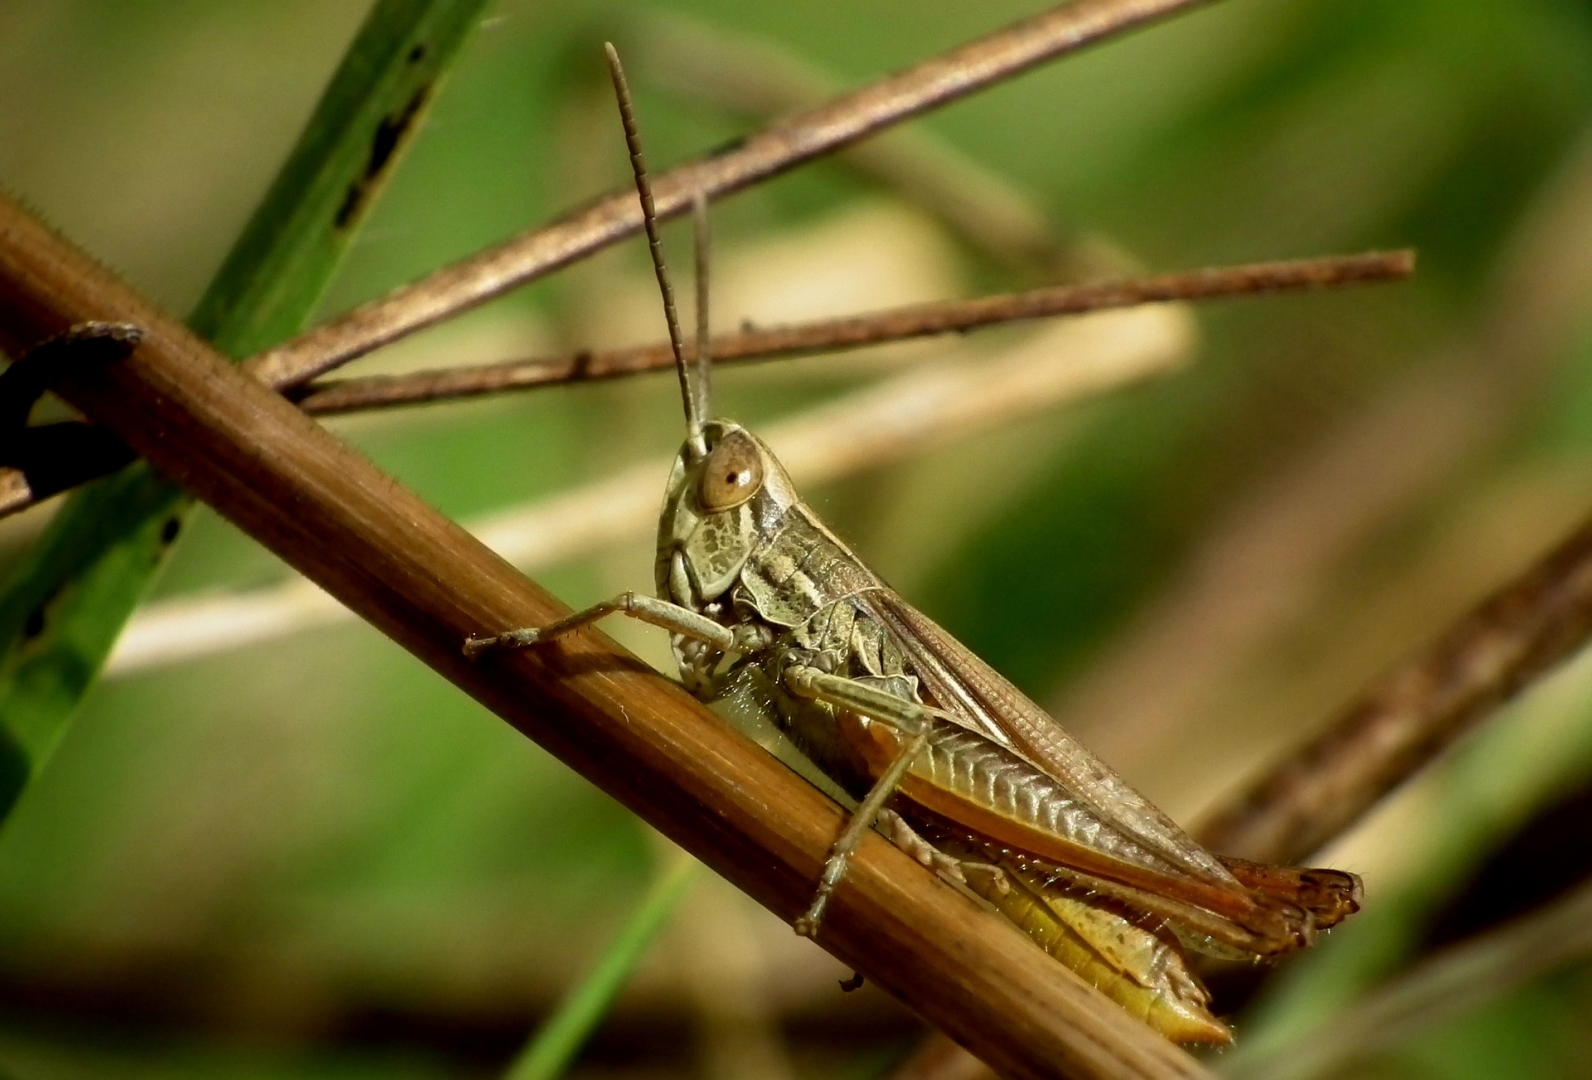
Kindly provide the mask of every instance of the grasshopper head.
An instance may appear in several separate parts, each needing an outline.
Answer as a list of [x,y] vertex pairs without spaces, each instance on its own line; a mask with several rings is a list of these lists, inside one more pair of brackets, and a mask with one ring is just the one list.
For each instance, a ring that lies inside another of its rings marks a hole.
[[789,477],[765,444],[744,428],[730,421],[714,420],[702,425],[704,451],[688,439],[677,456],[668,484],[660,526],[657,569],[659,592],[684,604],[717,600],[735,583],[746,560],[761,540],[776,533],[787,509],[799,501]]
[[662,514],[655,572],[659,595],[696,610],[718,600],[734,583],[761,538],[775,534],[787,508],[799,502],[788,476],[765,445],[742,427],[727,421],[710,421],[707,191],[698,189],[692,200],[695,226],[697,295],[697,340],[689,364],[658,232],[655,204],[646,172],[631,97],[617,52],[610,43],[605,48],[627,142],[643,220],[660,292],[682,394],[688,435],[672,470]]

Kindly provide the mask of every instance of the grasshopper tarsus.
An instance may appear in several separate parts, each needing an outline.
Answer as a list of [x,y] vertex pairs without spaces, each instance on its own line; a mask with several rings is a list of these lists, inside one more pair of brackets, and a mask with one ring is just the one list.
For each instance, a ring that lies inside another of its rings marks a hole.
[[524,628],[500,634],[488,636],[469,636],[463,643],[462,650],[464,657],[473,660],[478,659],[487,652],[528,647],[549,639],[544,634],[544,628]]
[[813,940],[817,938],[818,929],[830,895],[828,892],[822,892],[814,900],[806,913],[796,919],[793,924],[793,928],[797,935]]
[[879,828],[895,845],[921,865],[938,873],[960,884],[966,884],[962,861],[940,851],[915,831],[900,813],[886,808],[880,812],[877,823]]
[[827,857],[818,887],[806,913],[792,925],[798,935],[812,939],[816,939],[818,929],[829,902],[844,875],[850,851],[856,845],[851,836],[852,829],[849,825]]

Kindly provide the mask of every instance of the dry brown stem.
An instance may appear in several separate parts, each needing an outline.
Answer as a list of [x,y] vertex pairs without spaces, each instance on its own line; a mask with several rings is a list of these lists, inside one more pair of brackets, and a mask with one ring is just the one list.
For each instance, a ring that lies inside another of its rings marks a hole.
[[[1213,298],[1399,279],[1413,272],[1414,252],[1403,250],[1210,268],[1088,285],[1051,287],[960,301],[943,301],[784,327],[759,328],[714,338],[711,350],[715,363],[844,350],[915,338],[968,331],[999,324],[1150,303]],[[669,344],[662,343],[639,347],[583,352],[560,358],[519,360],[486,365],[311,383],[299,405],[317,415],[462,398],[547,384],[609,378],[670,368],[674,362]]]
[[1223,1068],[1233,1080],[1314,1080],[1322,1076],[1349,1075],[1349,1067],[1444,1023],[1451,1022],[1592,952],[1592,883],[1583,883],[1552,903],[1491,930],[1437,952],[1403,974],[1338,1012],[1303,1040],[1294,1040],[1251,1055],[1239,1054]]
[[[962,301],[945,301],[789,326],[755,329],[714,339],[711,352],[716,363],[845,350],[913,338],[968,331],[1006,323],[1151,303],[1203,299],[1401,279],[1414,271],[1414,253],[1404,250],[1210,268],[1082,286],[1061,286]],[[672,367],[671,346],[660,343],[647,346],[579,353],[559,358],[519,360],[493,364],[311,383],[298,402],[314,416],[459,399],[561,383],[611,378]],[[0,468],[0,517],[20,511],[62,490],[60,485],[35,491],[20,469]],[[101,461],[86,453],[78,464],[84,482],[122,464],[120,455]]]
[[[673,685],[596,632],[574,634],[556,650],[528,651],[473,665],[459,653],[465,635],[492,628],[542,624],[566,612],[565,607],[291,405],[230,363],[14,204],[0,199],[0,347],[14,356],[76,324],[98,320],[139,325],[146,337],[130,358],[60,380],[60,395],[443,675],[788,921],[802,911],[843,816],[836,806]],[[905,1001],[1008,1076],[1205,1077],[1208,1072],[1038,951],[1015,927],[981,910],[877,836],[868,836],[820,933],[824,947]]]
[[[1086,268],[1068,244],[1063,244],[1049,218],[1010,178],[993,171],[921,126],[901,127],[850,147],[838,159],[924,210],[973,247],[1002,262],[1040,271],[1055,280],[1080,277]],[[694,103],[710,105],[733,116],[761,122],[812,108],[840,93],[842,84],[779,44],[754,35],[737,33],[671,11],[645,19],[626,45],[651,82]]]
[[1203,843],[1226,854],[1285,863],[1303,858],[1340,832],[1494,708],[1581,647],[1592,632],[1592,522],[1588,521],[1532,568],[1500,588],[1434,642],[1384,675],[1318,737],[1257,781],[1198,831]]
[[[658,174],[652,179],[657,211],[665,219],[688,210],[697,191],[714,200],[848,145],[909,118],[957,100],[1036,65],[1193,6],[1205,0],[1076,0],[914,65],[811,110],[774,123],[731,146]],[[444,268],[259,355],[249,363],[262,380],[278,388],[301,384],[355,357],[484,302],[640,230],[642,214],[629,188],[602,198],[553,222]]]

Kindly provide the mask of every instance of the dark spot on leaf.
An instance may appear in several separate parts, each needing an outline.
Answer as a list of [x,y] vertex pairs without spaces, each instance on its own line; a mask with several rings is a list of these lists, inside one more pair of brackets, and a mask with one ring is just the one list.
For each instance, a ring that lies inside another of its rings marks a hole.
[[45,630],[49,622],[49,614],[51,607],[55,604],[61,593],[62,586],[58,584],[42,597],[26,617],[22,626],[22,641],[30,642],[39,637]]
[[180,518],[174,515],[166,519],[161,529],[160,540],[162,544],[169,545],[176,539],[181,530],[182,524]]
[[427,49],[425,43],[416,43],[407,55],[407,62],[412,65],[421,62],[427,55]]
[[383,118],[373,134],[365,165],[359,177],[350,184],[335,217],[335,225],[340,230],[349,228],[360,217],[378,188],[383,176],[414,125],[429,96],[432,84],[428,81],[418,88],[401,108]]
[[0,731],[0,820],[7,815],[21,793],[29,778],[31,770],[28,755],[9,732]]

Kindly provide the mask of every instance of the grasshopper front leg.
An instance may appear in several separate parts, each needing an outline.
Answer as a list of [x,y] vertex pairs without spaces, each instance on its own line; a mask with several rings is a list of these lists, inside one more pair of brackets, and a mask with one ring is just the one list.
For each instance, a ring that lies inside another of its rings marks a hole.
[[622,614],[688,637],[703,641],[726,652],[750,652],[767,645],[767,633],[754,626],[727,627],[688,608],[643,594],[627,591],[612,599],[571,614],[543,627],[522,628],[490,636],[467,638],[463,646],[464,656],[474,659],[489,651],[529,647],[549,641],[611,614]]

